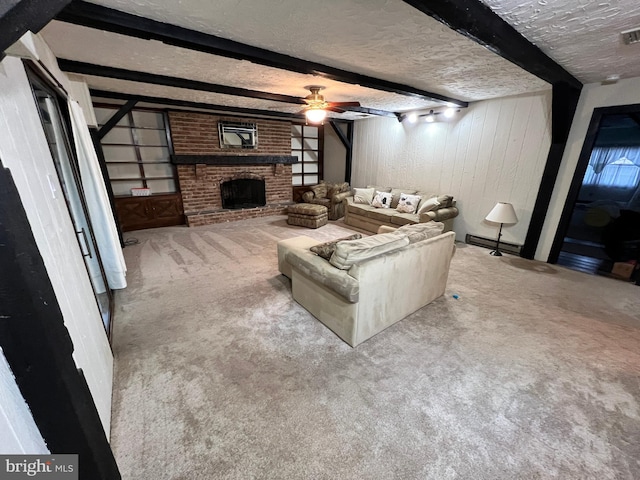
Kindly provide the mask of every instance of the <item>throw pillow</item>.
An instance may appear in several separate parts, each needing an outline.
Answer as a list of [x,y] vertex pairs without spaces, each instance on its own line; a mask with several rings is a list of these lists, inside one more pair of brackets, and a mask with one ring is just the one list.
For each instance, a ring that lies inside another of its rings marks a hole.
[[417,195],[412,195],[403,193],[400,195],[400,199],[396,208],[397,211],[411,214],[415,213],[419,203],[421,199],[421,197]]
[[438,202],[438,197],[431,197],[433,198],[425,199],[421,202],[417,213],[421,214],[430,211],[437,209],[441,205],[439,201]]
[[354,203],[365,204],[370,205],[372,201],[375,192],[373,188],[354,188]]
[[391,191],[393,197],[391,205],[391,208],[396,209],[398,205],[400,198],[402,194],[408,194],[412,195],[417,194],[419,195],[417,191],[413,189],[405,188],[392,188]]
[[328,189],[326,184],[322,183],[312,187],[311,188],[315,195],[315,198],[326,198]]
[[453,202],[453,197],[449,195],[442,195],[437,197],[438,202],[440,202],[440,207],[443,208],[447,208],[452,206]]
[[377,208],[390,208],[391,203],[393,197],[391,193],[383,192],[378,191],[373,199],[371,205]]
[[336,248],[337,243],[343,241],[361,239],[362,235],[358,233],[352,235],[332,241],[320,244],[310,247],[310,251],[327,260],[329,260],[334,252]]

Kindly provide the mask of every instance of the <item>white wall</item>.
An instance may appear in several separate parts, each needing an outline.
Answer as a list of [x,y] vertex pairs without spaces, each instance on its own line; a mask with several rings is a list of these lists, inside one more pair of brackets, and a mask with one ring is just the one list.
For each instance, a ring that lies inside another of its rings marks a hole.
[[323,177],[326,182],[331,183],[335,183],[344,182],[345,178],[346,150],[340,139],[331,126],[327,123],[324,124],[324,154]]
[[498,201],[513,203],[519,219],[518,224],[503,228],[503,241],[519,244],[524,243],[550,144],[550,127],[551,91],[477,102],[461,112],[462,117],[451,123],[400,123],[394,119],[380,118],[357,121],[355,125],[352,185],[356,187],[371,184],[405,187],[431,191],[435,194],[450,194],[455,197],[460,213],[453,223],[457,239],[463,241],[467,233],[493,238],[497,237],[497,227],[484,221],[485,217]]
[[0,349],[0,454],[48,454],[49,451],[34,421],[31,413],[25,401],[20,392],[1,348]]
[[[36,241],[52,284],[68,330],[74,345],[74,359],[78,367],[82,368],[108,437],[110,425],[113,359],[89,279],[62,192],[22,61],[14,57],[6,57],[0,64],[0,157],[5,167],[10,169],[19,192]],[[55,199],[49,184],[57,190]]]
[[640,78],[625,79],[613,85],[590,84],[584,85],[578,104],[559,171],[558,178],[552,196],[535,258],[543,261],[547,260],[560,219],[581,151],[594,110],[596,108],[640,103]]

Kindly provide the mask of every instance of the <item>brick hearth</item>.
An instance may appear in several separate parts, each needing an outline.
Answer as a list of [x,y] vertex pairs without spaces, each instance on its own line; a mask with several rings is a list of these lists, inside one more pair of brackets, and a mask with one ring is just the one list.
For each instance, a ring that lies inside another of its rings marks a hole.
[[[194,165],[176,165],[185,214],[189,227],[286,213],[287,206],[292,203],[292,185],[291,164],[271,164],[207,165],[203,163]],[[169,112],[169,116],[174,152],[177,155],[241,155],[245,160],[247,155],[260,155],[291,156],[291,122],[255,119],[235,118],[192,112]],[[223,209],[219,185],[224,181],[248,174],[265,179],[266,195],[266,206],[246,209]],[[249,150],[220,149],[218,133],[218,124],[219,120],[228,121],[255,122],[258,126],[258,148]]]

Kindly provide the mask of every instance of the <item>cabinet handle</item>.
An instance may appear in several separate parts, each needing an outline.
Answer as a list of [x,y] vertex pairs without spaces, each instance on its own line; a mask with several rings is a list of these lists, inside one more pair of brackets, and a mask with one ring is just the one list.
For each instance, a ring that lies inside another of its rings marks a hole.
[[84,228],[80,229],[82,230],[75,232],[79,235],[81,234],[83,239],[85,248],[87,252],[86,254],[81,247],[81,249],[83,257],[87,257],[92,258],[91,249],[90,251],[89,244],[86,233]]

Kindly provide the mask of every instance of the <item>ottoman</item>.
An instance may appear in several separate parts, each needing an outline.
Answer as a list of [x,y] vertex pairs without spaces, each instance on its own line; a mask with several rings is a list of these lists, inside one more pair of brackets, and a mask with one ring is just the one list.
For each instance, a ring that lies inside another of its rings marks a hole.
[[311,228],[317,228],[327,224],[328,218],[328,211],[326,207],[321,205],[302,203],[291,205],[288,208],[288,215],[287,224],[301,226]]

